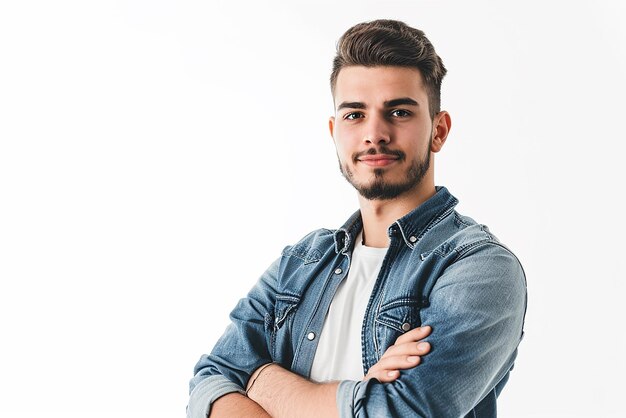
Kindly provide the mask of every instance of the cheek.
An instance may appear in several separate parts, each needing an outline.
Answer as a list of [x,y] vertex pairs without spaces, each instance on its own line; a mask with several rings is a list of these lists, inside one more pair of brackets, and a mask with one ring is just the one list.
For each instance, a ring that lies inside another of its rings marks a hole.
[[413,145],[411,148],[412,152],[416,153],[420,155],[424,154],[429,148],[429,144],[431,137],[431,133],[430,129],[422,128],[424,129],[416,129],[406,138],[411,138]]
[[338,157],[342,164],[346,163],[351,161],[350,153],[345,147],[341,145],[337,145],[336,148],[337,153]]
[[337,153],[342,160],[344,160],[350,156],[354,151],[354,144],[350,136],[348,136],[346,132],[336,131],[334,140]]

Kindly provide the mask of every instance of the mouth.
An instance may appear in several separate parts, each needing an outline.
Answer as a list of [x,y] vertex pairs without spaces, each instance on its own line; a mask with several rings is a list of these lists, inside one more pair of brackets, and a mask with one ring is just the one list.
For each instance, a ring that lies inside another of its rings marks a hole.
[[369,155],[364,155],[358,158],[357,157],[357,161],[373,167],[381,167],[391,165],[399,160],[399,156],[387,154],[367,154]]

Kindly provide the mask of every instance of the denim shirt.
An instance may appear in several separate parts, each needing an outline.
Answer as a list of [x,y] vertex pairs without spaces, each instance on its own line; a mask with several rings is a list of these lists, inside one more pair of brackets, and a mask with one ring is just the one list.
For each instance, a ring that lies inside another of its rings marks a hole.
[[[340,381],[335,402],[342,417],[496,417],[496,398],[508,380],[522,335],[526,303],[526,281],[520,262],[486,227],[456,212],[457,199],[444,187],[437,187],[436,195],[388,227],[390,244],[366,309],[361,334],[363,374],[376,363],[401,334],[422,324],[432,326],[432,333],[427,339],[433,347],[418,366],[403,371],[395,382],[382,384],[375,379],[364,381]],[[309,377],[323,323],[336,290],[348,273],[354,240],[362,228],[361,212],[357,212],[338,230],[316,230],[295,244],[284,249],[281,257],[272,264],[245,298],[241,299],[230,315],[231,323],[210,354],[202,356],[196,366],[190,385],[189,418],[206,418],[212,402],[224,394],[243,391],[252,373],[263,364],[275,362],[304,377]]]

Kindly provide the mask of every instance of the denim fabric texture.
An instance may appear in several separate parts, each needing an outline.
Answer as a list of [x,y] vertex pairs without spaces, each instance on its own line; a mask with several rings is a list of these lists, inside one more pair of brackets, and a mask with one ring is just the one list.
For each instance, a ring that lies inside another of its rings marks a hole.
[[[437,187],[436,195],[388,227],[390,245],[366,309],[361,336],[363,372],[367,372],[403,332],[424,325],[432,326],[432,333],[427,339],[433,348],[417,367],[402,371],[396,382],[383,384],[374,379],[366,381],[341,381],[336,396],[340,417],[497,417],[496,399],[509,377],[522,336],[526,304],[526,279],[520,262],[486,227],[456,212],[457,199],[444,187]],[[360,212],[356,212],[339,230],[316,230],[295,244],[284,249],[281,257],[272,264],[245,298],[241,299],[230,315],[231,323],[210,354],[201,356],[190,384],[189,418],[206,417],[212,402],[227,392],[242,391],[253,372],[264,363],[275,362],[305,377],[309,375],[325,317],[338,286],[348,273],[354,240],[362,228]]]

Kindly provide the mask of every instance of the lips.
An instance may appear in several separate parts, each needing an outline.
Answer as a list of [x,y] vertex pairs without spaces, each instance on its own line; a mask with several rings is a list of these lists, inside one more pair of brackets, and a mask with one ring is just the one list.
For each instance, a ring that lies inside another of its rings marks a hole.
[[378,167],[390,165],[399,160],[399,156],[387,154],[368,154],[360,157],[356,160],[368,165]]

